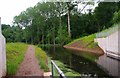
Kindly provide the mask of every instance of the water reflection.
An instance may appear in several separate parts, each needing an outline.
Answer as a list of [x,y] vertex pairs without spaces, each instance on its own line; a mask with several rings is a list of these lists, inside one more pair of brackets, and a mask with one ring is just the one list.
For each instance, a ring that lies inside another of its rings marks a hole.
[[100,56],[97,62],[97,63],[107,70],[109,73],[110,74],[113,76],[120,76],[120,60],[117,60],[110,57],[108,57],[105,55],[101,56]]
[[[106,72],[101,69],[96,63],[96,62],[91,61],[86,58],[83,58],[85,57],[83,56],[88,54],[90,57],[90,54],[88,53],[83,54],[85,53],[83,52],[79,52],[71,50],[65,49],[62,47],[58,47],[59,46],[55,47],[44,47],[44,51],[45,49],[47,53],[50,57],[52,57],[53,60],[58,60],[67,65],[68,67],[66,68],[69,68],[75,71],[80,73],[81,75],[86,76],[84,75],[97,76],[103,76],[101,77],[105,76],[108,76]],[[67,72],[67,70],[63,70],[63,72]],[[92,53],[91,57],[95,56],[93,54]]]

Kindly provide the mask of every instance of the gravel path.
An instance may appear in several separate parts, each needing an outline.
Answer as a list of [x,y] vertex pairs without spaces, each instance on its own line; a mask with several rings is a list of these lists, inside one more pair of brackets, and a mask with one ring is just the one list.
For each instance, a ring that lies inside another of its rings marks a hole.
[[29,45],[26,53],[23,61],[20,66],[18,71],[17,72],[16,76],[43,76],[44,74],[43,70],[40,69],[38,61],[35,56],[35,47],[31,45]]

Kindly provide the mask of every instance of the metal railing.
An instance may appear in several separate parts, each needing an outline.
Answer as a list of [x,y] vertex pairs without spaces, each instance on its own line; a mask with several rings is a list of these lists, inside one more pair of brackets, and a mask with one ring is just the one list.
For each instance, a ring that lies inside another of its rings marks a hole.
[[56,68],[60,76],[60,78],[66,78],[64,74],[55,63],[52,59],[51,61],[52,73],[52,78],[54,78],[54,66]]

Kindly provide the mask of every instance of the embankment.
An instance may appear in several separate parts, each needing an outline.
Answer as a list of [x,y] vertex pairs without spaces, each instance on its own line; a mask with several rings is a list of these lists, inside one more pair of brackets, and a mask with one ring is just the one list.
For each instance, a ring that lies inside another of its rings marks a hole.
[[94,37],[95,39],[96,34],[91,34],[93,35],[86,36],[75,40],[64,46],[64,48],[66,48],[76,50],[82,51],[91,52],[98,55],[103,55],[104,53],[102,49],[100,48],[96,42],[94,42]]

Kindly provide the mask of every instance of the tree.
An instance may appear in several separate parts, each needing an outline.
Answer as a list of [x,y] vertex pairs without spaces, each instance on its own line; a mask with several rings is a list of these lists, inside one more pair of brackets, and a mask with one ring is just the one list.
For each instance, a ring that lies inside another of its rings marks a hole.
[[70,38],[71,36],[71,30],[70,27],[71,29],[70,24],[70,15],[71,9],[72,11],[74,7],[78,5],[71,3],[73,2],[67,2],[67,9],[68,13],[67,11],[68,19],[68,34]]
[[112,20],[114,12],[117,10],[117,3],[115,2],[100,2],[98,5],[98,7],[96,7],[94,13],[95,13],[95,17],[98,23],[99,31],[100,31],[104,28],[108,28],[108,27],[112,26],[111,20]]
[[[14,19],[14,27],[11,29],[15,31],[14,33],[11,30],[7,30],[13,33],[10,34],[15,34],[17,35],[15,36],[11,36],[14,41],[20,41],[18,37],[22,37],[20,36],[16,36],[23,33],[22,38],[23,37],[21,41],[28,43],[39,44],[64,44],[70,40],[69,38],[76,38],[98,32],[98,25],[100,30],[101,30],[110,26],[110,24],[112,24],[111,20],[114,19],[116,19],[118,11],[118,10],[116,7],[116,3],[112,4],[104,3],[100,3],[98,7],[96,9],[95,7],[95,12],[92,12],[90,9],[89,13],[82,14],[78,13],[77,14],[78,10],[74,10],[78,3],[74,3],[73,1],[69,2],[64,2],[66,3],[58,2],[54,3],[46,2],[39,3],[37,4],[33,7],[31,7],[22,12],[17,16]],[[81,5],[82,3],[87,4],[81,9],[80,13],[87,5],[93,5],[92,3],[88,2],[82,2],[81,0]],[[115,11],[116,11],[114,18],[112,18]],[[109,15],[107,11],[111,12],[110,13]],[[111,7],[111,5],[114,5],[114,7]],[[105,7],[104,9],[102,8]],[[25,29],[22,28],[24,27]]]
[[117,10],[114,14],[112,21],[114,23],[119,23],[120,21],[120,9],[117,13]]

